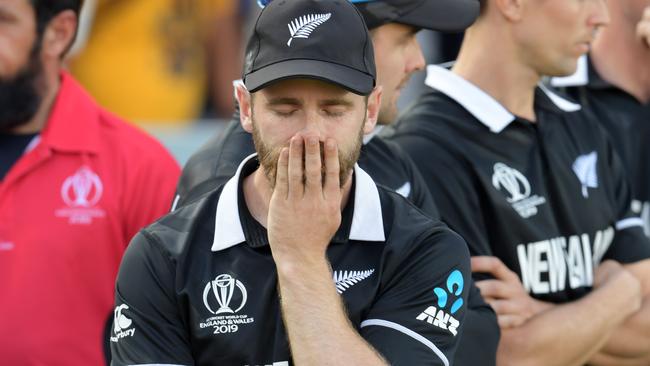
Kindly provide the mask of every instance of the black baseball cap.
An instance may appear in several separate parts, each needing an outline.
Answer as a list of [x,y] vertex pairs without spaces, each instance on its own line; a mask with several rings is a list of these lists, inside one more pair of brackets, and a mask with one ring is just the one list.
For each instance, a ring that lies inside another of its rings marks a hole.
[[409,25],[421,29],[427,29],[445,32],[462,32],[475,21],[480,11],[480,0],[350,0],[357,6],[364,18],[369,30],[385,24],[394,22]]
[[293,78],[305,78],[316,79],[336,84],[356,94],[367,95],[371,93],[375,85],[376,74],[372,42],[363,18],[358,9],[347,0],[274,0],[261,11],[247,46],[243,74],[243,81],[249,92],[255,92],[277,81]]

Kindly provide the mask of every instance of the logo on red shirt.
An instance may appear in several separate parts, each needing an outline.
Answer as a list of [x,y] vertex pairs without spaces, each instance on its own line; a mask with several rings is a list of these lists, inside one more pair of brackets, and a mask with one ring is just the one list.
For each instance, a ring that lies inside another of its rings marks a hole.
[[103,185],[99,176],[86,166],[82,166],[73,175],[66,178],[61,188],[61,196],[67,207],[60,209],[55,212],[56,216],[68,218],[69,224],[91,224],[94,218],[101,218],[105,217],[105,211],[95,207],[102,197],[103,191]]
[[61,195],[65,203],[70,207],[83,207],[87,208],[95,205],[101,197],[103,192],[103,186],[99,176],[87,167],[81,167],[74,175],[67,178],[64,182],[61,189]]

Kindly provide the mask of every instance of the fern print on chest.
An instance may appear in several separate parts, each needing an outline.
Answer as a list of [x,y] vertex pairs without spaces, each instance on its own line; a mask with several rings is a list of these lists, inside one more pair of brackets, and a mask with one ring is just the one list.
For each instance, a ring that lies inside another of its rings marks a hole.
[[314,14],[304,15],[293,20],[288,26],[290,33],[290,38],[287,43],[287,46],[290,47],[293,39],[298,38],[308,39],[312,32],[318,28],[321,25],[330,19],[332,13],[328,13],[324,14]]
[[352,286],[360,282],[369,277],[375,272],[374,268],[369,270],[357,271],[333,271],[333,279],[338,293],[341,294]]

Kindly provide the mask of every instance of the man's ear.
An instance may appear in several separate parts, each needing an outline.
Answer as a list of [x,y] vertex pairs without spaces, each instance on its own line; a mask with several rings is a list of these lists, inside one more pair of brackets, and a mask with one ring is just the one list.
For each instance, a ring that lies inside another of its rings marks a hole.
[[494,3],[496,7],[503,17],[509,21],[514,22],[518,22],[522,18],[527,0],[495,0]]
[[235,90],[235,95],[239,105],[240,115],[240,122],[243,129],[251,134],[253,132],[252,113],[252,95],[248,91],[243,83],[233,83]]
[[373,89],[372,93],[368,96],[368,100],[366,114],[366,120],[363,129],[364,134],[371,133],[374,129],[377,123],[380,109],[383,90],[381,86],[378,86]]
[[61,59],[72,44],[76,35],[78,20],[76,13],[71,10],[65,10],[58,14],[52,19],[44,30],[42,44],[42,51],[44,56],[53,59]]

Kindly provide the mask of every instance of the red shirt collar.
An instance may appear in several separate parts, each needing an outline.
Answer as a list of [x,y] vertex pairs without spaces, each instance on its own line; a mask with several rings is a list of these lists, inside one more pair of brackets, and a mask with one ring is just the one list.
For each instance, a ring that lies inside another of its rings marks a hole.
[[100,142],[100,123],[99,108],[92,98],[71,75],[62,71],[60,88],[46,125],[41,135],[41,144],[56,150],[71,152],[97,152]]

